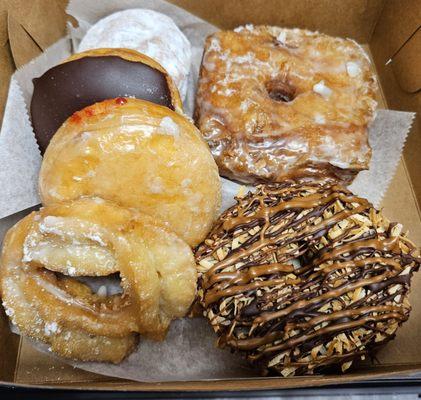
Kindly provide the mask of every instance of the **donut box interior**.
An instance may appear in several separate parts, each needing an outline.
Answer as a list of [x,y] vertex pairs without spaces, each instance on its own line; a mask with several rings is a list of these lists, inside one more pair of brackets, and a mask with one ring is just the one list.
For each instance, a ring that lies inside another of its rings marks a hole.
[[[421,111],[421,51],[421,31],[419,24],[421,17],[421,3],[416,0],[402,0],[398,2],[383,0],[352,0],[345,2],[341,0],[325,0],[309,2],[305,0],[290,1],[286,0],[201,0],[172,0],[175,4],[222,28],[232,28],[245,23],[277,25],[317,30],[333,35],[353,38],[363,44],[371,56],[381,84],[379,99],[380,107],[408,111]],[[4,312],[0,307],[0,385],[15,385],[81,389],[171,391],[259,390],[342,384],[370,380],[398,378],[403,380],[421,376],[421,272],[414,275],[410,298],[413,309],[409,319],[398,332],[397,337],[378,353],[376,360],[343,375],[321,375],[287,378],[266,378],[258,377],[250,379],[146,383],[133,382],[97,375],[73,368],[47,355],[39,353],[18,336],[11,333]],[[1,42],[0,69],[0,119],[5,105],[9,78],[14,69],[28,62],[65,33],[66,16],[65,12],[66,0],[0,0],[0,38]],[[421,164],[418,157],[421,152],[421,131],[419,127],[419,120],[415,119],[396,173],[382,203],[386,215],[392,220],[400,221],[409,232],[411,238],[417,245],[421,245]]]

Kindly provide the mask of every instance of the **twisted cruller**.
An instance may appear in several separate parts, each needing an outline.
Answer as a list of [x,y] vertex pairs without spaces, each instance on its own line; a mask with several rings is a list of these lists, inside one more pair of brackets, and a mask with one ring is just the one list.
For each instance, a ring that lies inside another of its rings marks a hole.
[[410,306],[407,298],[412,273],[418,269],[421,261],[418,250],[404,235],[400,224],[391,223],[367,201],[354,195],[345,188],[326,183],[316,182],[311,183],[288,181],[284,183],[258,186],[256,192],[237,199],[237,204],[223,214],[208,237],[197,249],[196,255],[199,266],[199,296],[207,317],[219,336],[218,344],[243,352],[251,363],[261,368],[264,373],[274,373],[286,376],[312,373],[333,365],[340,365],[343,371],[349,368],[354,360],[362,359],[395,336],[397,328],[409,318]]
[[[163,339],[172,319],[184,316],[195,296],[196,276],[194,257],[188,245],[165,227],[150,217],[135,210],[123,208],[97,198],[85,198],[73,202],[53,205],[32,213],[17,223],[6,235],[2,253],[0,272],[0,289],[4,307],[13,324],[25,335],[48,344],[51,350],[64,357],[87,361],[107,361],[118,363],[133,350],[138,340],[138,333],[154,339]],[[77,277],[107,276],[114,273],[120,274],[123,293],[109,294],[105,285],[95,294],[87,285],[79,281]]]

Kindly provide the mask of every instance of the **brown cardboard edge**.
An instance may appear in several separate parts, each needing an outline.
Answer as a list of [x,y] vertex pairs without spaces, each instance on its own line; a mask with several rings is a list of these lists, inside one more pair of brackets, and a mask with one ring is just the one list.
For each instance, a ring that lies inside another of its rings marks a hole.
[[177,391],[193,392],[220,391],[247,391],[302,388],[317,387],[327,387],[340,384],[350,384],[360,382],[378,380],[382,380],[386,381],[397,377],[404,379],[403,375],[407,376],[421,373],[421,363],[411,367],[394,365],[384,368],[387,370],[381,372],[377,371],[363,372],[340,375],[329,375],[301,376],[289,378],[276,377],[264,378],[248,378],[240,379],[170,382],[148,383],[144,382],[122,381],[97,382],[87,383],[74,382],[74,384],[57,384],[53,385],[33,384],[17,384],[0,381],[0,386],[11,386],[19,388],[46,389],[87,390],[91,391],[95,390],[112,391],[149,391],[154,392]]
[[[233,390],[288,389],[296,387],[304,387],[332,385],[365,381],[375,379],[383,379],[392,378],[404,374],[421,373],[421,364],[413,364],[410,366],[399,366],[393,365],[380,367],[383,371],[372,371],[363,373],[334,376],[318,376],[306,378],[301,377],[293,378],[267,378],[213,381],[174,382],[156,383],[142,383],[127,381],[128,382],[117,381],[112,378],[107,382],[100,382],[84,383],[82,387],[80,382],[74,382],[74,384],[36,385],[16,384],[0,381],[0,385],[12,385],[17,387],[32,388],[41,388],[83,390],[115,390],[130,391],[134,390],[163,391],[177,390],[186,391]],[[413,185],[411,180],[405,163],[404,163],[407,176],[413,192]],[[299,380],[299,385],[281,384],[279,382],[297,382]],[[420,214],[419,204],[417,202],[418,212]],[[389,371],[392,367],[395,371]]]

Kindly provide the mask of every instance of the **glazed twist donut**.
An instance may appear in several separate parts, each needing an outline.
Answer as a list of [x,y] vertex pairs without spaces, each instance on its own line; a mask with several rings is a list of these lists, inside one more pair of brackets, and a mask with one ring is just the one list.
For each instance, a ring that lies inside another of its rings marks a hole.
[[206,235],[218,215],[221,196],[218,169],[207,146],[196,127],[185,117],[165,107],[135,99],[118,98],[97,103],[74,114],[62,126],[54,136],[44,156],[39,179],[39,186],[42,203],[47,205],[62,201],[76,199],[82,196],[97,196],[114,202],[122,206],[137,208],[162,221],[190,245],[197,245]]
[[[195,297],[196,275],[194,258],[189,246],[174,234],[148,216],[137,211],[122,208],[97,198],[84,198],[71,203],[53,205],[32,213],[16,224],[7,234],[3,248],[0,273],[0,285],[3,304],[11,320],[23,334],[49,344],[52,351],[62,356],[89,361],[104,361],[119,362],[132,351],[137,342],[138,333],[154,339],[163,339],[171,320],[185,315]],[[115,273],[121,276],[122,294],[107,295],[105,287],[94,294],[87,285],[74,278],[82,276],[105,276]]]
[[401,232],[402,226],[389,221],[366,200],[353,195],[345,188],[317,182],[305,183],[289,181],[282,184],[259,185],[256,192],[237,199],[237,204],[223,214],[206,240],[198,248],[196,255],[199,266],[199,296],[207,317],[219,336],[219,344],[243,352],[250,362],[260,367],[264,373],[277,373],[285,376],[310,373],[334,365],[340,365],[345,371],[354,360],[362,359],[395,336],[397,328],[408,318],[410,309],[408,295],[411,276],[420,266],[419,252]]

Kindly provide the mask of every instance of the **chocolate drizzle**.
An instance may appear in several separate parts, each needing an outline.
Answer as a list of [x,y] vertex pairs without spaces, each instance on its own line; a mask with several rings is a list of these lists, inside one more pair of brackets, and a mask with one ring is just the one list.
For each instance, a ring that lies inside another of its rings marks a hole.
[[98,56],[92,57],[88,56],[58,65],[45,72],[41,77],[34,79],[34,90],[31,105],[31,116],[36,138],[43,154],[52,137],[65,120],[75,112],[95,103],[108,99],[123,97],[133,97],[148,101],[174,109],[172,95],[165,74],[158,70],[144,63],[131,61],[117,56]]
[[199,297],[212,326],[219,335],[219,345],[243,351],[249,361],[259,366],[266,373],[276,373],[284,375],[312,373],[330,365],[341,365],[343,370],[348,369],[352,361],[363,358],[379,346],[393,338],[399,325],[408,318],[410,309],[407,295],[412,273],[418,269],[421,262],[417,248],[401,233],[400,225],[390,223],[364,199],[355,196],[345,188],[324,182],[302,182],[288,181],[281,184],[259,185],[255,193],[237,199],[238,204],[228,210],[221,216],[212,232],[195,253],[200,271]]

